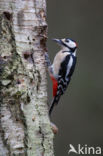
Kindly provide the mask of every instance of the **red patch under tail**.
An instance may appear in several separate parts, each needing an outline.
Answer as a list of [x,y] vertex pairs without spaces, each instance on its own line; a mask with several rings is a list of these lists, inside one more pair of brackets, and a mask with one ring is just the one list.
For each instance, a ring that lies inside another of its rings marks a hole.
[[53,85],[53,96],[55,97],[57,93],[58,82],[57,81],[52,75],[50,75]]

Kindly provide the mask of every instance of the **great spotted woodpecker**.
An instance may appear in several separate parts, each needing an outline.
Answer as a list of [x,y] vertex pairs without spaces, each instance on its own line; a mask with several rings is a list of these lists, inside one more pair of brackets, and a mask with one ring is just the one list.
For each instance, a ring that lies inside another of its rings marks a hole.
[[46,52],[45,55],[46,63],[48,67],[49,74],[52,80],[53,84],[53,98],[54,96],[52,103],[50,107],[49,113],[50,115],[53,109],[54,105],[58,103],[61,96],[62,95],[63,95],[71,79],[71,77],[74,71],[76,63],[77,57],[76,59],[76,54],[77,46],[76,42],[70,39],[66,38],[67,39],[52,39],[55,41],[61,46],[61,50],[58,52],[54,58],[53,64],[51,64],[48,54]]

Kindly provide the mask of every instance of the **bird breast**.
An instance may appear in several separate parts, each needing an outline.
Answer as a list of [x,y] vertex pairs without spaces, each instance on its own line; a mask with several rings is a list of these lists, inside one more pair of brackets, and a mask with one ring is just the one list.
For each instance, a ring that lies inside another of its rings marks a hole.
[[53,67],[53,73],[56,79],[57,77],[58,79],[58,73],[61,65],[61,61],[62,63],[63,61],[68,54],[68,52],[62,53],[62,51],[61,51],[57,53],[54,59],[52,67]]

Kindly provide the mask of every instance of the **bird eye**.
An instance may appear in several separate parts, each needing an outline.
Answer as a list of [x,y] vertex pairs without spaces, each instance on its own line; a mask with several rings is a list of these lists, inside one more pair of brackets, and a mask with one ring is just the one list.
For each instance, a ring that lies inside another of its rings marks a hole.
[[67,40],[66,38],[66,42],[69,42],[68,38]]

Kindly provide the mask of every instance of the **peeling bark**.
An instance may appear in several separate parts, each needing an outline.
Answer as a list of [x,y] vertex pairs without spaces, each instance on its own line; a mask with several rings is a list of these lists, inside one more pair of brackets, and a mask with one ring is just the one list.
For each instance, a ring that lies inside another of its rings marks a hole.
[[45,0],[0,0],[0,156],[27,156],[54,156],[53,147],[53,136],[48,115],[47,98],[47,84],[45,64],[44,56],[44,52],[46,52],[47,26],[46,19],[46,4]]

